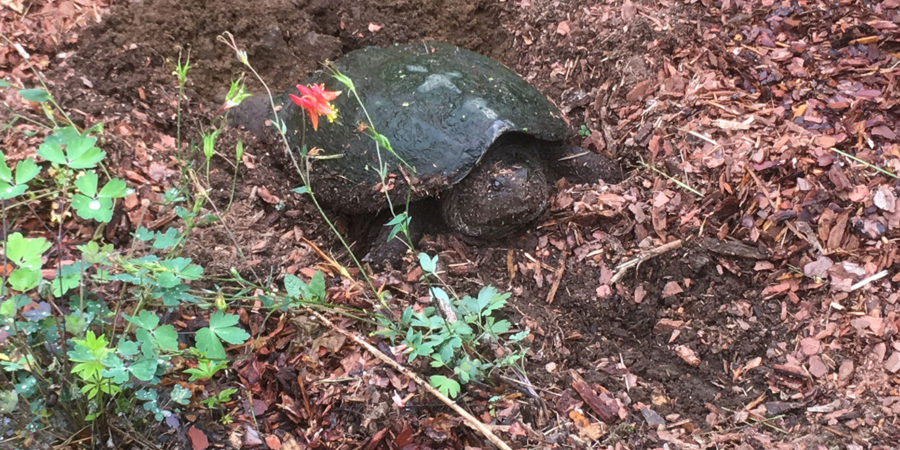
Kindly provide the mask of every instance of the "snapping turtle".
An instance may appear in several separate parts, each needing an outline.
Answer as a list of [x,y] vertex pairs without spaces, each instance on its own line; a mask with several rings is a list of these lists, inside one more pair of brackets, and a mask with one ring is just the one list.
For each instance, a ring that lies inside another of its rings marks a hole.
[[[548,207],[551,181],[562,175],[581,181],[616,181],[621,177],[614,163],[600,155],[562,144],[568,131],[559,111],[535,88],[499,62],[459,47],[436,43],[417,43],[384,47],[369,47],[348,53],[335,62],[336,68],[351,79],[377,130],[389,139],[393,149],[414,171],[403,168],[398,159],[382,148],[380,156],[390,169],[388,192],[396,205],[404,205],[409,186],[412,200],[435,198],[440,202],[439,214],[451,230],[474,240],[490,240],[505,237],[537,219]],[[369,121],[355,98],[325,71],[314,73],[308,83],[325,83],[326,89],[345,91],[334,102],[340,118],[333,123],[321,123],[317,132],[304,124],[304,111],[288,100],[280,114],[287,127],[289,141],[294,148],[321,148],[324,154],[340,157],[313,160],[310,176],[312,189],[327,205],[344,213],[375,215],[387,206],[377,170],[379,156],[372,140],[360,125]],[[386,227],[365,258],[376,263],[400,258],[407,249],[399,242],[387,242]],[[418,232],[429,218],[438,214],[436,207],[423,213],[411,212],[413,232]]]

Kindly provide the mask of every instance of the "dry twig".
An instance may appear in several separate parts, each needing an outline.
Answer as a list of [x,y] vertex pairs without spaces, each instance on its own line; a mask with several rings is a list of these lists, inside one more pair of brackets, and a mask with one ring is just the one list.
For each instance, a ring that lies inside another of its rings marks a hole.
[[511,450],[510,446],[493,433],[491,429],[457,404],[410,370],[392,359],[358,336],[340,327],[321,314],[307,307],[307,312],[335,331],[350,339],[389,366],[405,375],[449,407],[461,417],[467,426],[480,433],[498,448],[505,450]]
[[611,285],[621,280],[630,268],[635,267],[648,260],[665,253],[679,248],[683,245],[683,240],[680,239],[667,243],[649,250],[643,251],[636,257],[616,266],[616,271],[608,283]]

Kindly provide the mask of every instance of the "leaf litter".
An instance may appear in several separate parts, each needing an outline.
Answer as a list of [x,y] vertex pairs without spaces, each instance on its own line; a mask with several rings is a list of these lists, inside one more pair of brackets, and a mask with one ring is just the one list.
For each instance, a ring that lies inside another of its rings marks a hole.
[[[486,283],[510,287],[513,319],[530,327],[529,390],[507,380],[468,390],[465,407],[514,446],[706,447],[747,443],[768,448],[845,444],[885,448],[898,438],[900,342],[898,249],[900,148],[897,74],[900,55],[900,5],[894,0],[870,2],[680,1],[584,4],[569,0],[454,3],[452,10],[478,19],[454,32],[453,19],[420,3],[397,0],[359,8],[346,1],[328,9],[314,1],[296,10],[264,1],[261,18],[282,28],[243,28],[259,54],[303,41],[320,41],[322,52],[299,56],[294,79],[314,68],[315,59],[338,56],[342,48],[438,37],[497,57],[544,91],[564,111],[572,129],[585,125],[584,147],[615,156],[631,173],[623,184],[572,185],[561,179],[546,221],[520,237],[485,248],[475,248],[446,235],[429,236],[421,244],[452,267],[451,285],[466,291]],[[247,387],[252,401],[239,401],[230,430],[195,415],[166,439],[202,447],[212,442],[279,448],[423,445],[453,447],[485,445],[405,377],[303,314],[266,318],[258,308],[241,313],[241,325],[265,338],[243,349],[233,380]],[[133,26],[143,6],[92,1],[36,2],[23,14],[21,2],[9,2],[3,27],[51,77],[51,85],[86,124],[102,120],[115,136],[107,142],[114,169],[135,184],[136,192],[105,233],[113,243],[125,244],[135,223],[160,229],[175,216],[153,205],[179,172],[172,133],[174,95],[164,58],[177,57],[176,44],[148,25],[131,30],[109,21],[110,16]],[[251,251],[240,272],[271,269],[309,277],[316,268],[327,270],[329,300],[359,307],[368,305],[349,281],[339,280],[313,247],[335,248],[311,210],[284,186],[279,157],[258,146],[247,151],[236,204],[225,220],[234,226],[237,243],[212,226],[187,248],[224,274],[238,259],[238,247]],[[229,66],[211,54],[190,92],[189,116],[207,114]],[[379,283],[414,305],[421,290],[413,265],[377,275]],[[0,72],[16,80],[31,81],[19,52],[1,47]],[[32,156],[37,141],[2,138],[12,162]],[[231,167],[220,161],[211,174],[214,185],[229,186]],[[285,65],[262,61],[266,75],[285,78]],[[291,35],[294,19],[311,24],[312,34]],[[616,266],[638,260],[625,277],[614,280]],[[185,23],[199,22],[204,12],[192,9]],[[341,326],[366,332],[366,328],[343,319]],[[175,41],[198,35],[188,27]],[[338,223],[352,233],[353,220]]]

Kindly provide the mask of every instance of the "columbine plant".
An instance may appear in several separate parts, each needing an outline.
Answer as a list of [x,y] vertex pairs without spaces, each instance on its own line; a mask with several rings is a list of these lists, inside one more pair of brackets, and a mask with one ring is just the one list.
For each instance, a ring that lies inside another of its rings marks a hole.
[[[399,319],[379,315],[377,319],[381,327],[380,334],[392,340],[400,339],[411,362],[422,356],[430,357],[432,367],[450,369],[455,379],[442,375],[433,375],[429,382],[446,395],[457,396],[461,383],[484,379],[485,374],[497,368],[514,367],[520,370],[518,364],[525,354],[524,350],[510,351],[500,344],[516,344],[528,335],[527,330],[505,339],[501,336],[509,332],[510,325],[508,321],[496,319],[492,314],[504,306],[509,294],[501,294],[491,287],[484,288],[476,298],[448,294],[453,292],[437,274],[437,258],[422,254],[418,254],[425,280],[436,306],[418,312],[408,307]],[[241,62],[248,67],[267,92],[273,114],[273,125],[281,137],[287,153],[292,159],[304,185],[293,191],[309,196],[323,218],[346,249],[387,313],[392,316],[386,302],[385,292],[374,287],[359,261],[318,203],[309,178],[309,160],[323,156],[310,154],[306,148],[299,149],[300,161],[296,160],[286,136],[286,124],[279,118],[272,94],[265,82],[250,64],[244,51],[239,49],[232,36],[226,33],[219,39],[233,49]],[[332,65],[327,65],[335,79],[345,87],[365,114],[366,122],[360,124],[373,141],[378,164],[376,168],[383,186],[387,186],[389,167],[384,150],[414,174],[415,169],[405,162],[393,149],[388,138],[376,130],[352,80]],[[337,118],[337,111],[332,103],[342,92],[327,90],[323,84],[302,85],[296,85],[300,95],[289,94],[291,100],[306,113],[314,132],[318,130],[319,116],[324,116],[331,122]],[[392,217],[386,225],[391,227],[389,239],[401,237],[409,248],[415,251],[409,232],[410,218],[407,213],[412,191],[407,192],[405,209],[401,212],[396,208],[387,189],[382,189]],[[496,348],[498,359],[478,353],[478,349],[483,343]],[[295,279],[286,277],[285,284],[289,291],[300,292]],[[342,276],[350,277],[344,270]]]
[[[176,384],[171,389],[161,386],[161,377],[173,374],[172,357],[181,357],[188,366],[209,362],[224,367],[229,363],[223,344],[238,345],[250,337],[238,324],[238,315],[217,311],[210,316],[209,324],[196,332],[193,348],[180,343],[174,326],[161,322],[159,312],[196,304],[208,308],[212,303],[207,292],[191,289],[188,283],[203,276],[203,270],[188,258],[176,256],[187,232],[207,218],[198,218],[202,199],[198,197],[190,209],[182,207],[181,190],[173,189],[163,194],[164,207],[172,207],[185,224],[185,230],[150,231],[140,225],[133,238],[145,247],[143,256],[132,256],[135,246],[123,254],[96,238],[76,247],[69,244],[82,238],[66,236],[65,221],[81,219],[103,225],[112,219],[116,202],[130,193],[125,181],[115,178],[102,182],[104,152],[96,145],[103,128],[98,125],[82,131],[71,123],[61,126],[49,119],[57,114],[48,114],[50,132],[36,152],[40,160],[23,159],[10,168],[5,154],[0,152],[0,214],[4,238],[0,244],[4,270],[0,271],[0,345],[2,380],[7,381],[0,390],[0,411],[25,413],[12,415],[23,437],[41,427],[59,427],[59,419],[51,417],[62,412],[75,431],[87,425],[104,431],[107,413],[126,413],[137,421],[143,416],[134,411],[141,403],[148,416],[178,425],[171,410],[189,403],[192,392]],[[19,231],[9,231],[8,211],[27,207],[53,238],[27,236]],[[48,90],[19,90],[26,99],[40,102],[46,111],[56,106]],[[36,203],[49,197],[54,200],[50,219],[59,222],[55,232],[33,208]],[[55,245],[57,255],[71,255],[74,262],[46,265],[45,258]],[[26,120],[41,126],[41,120],[14,114],[13,121]],[[179,86],[183,86],[187,64],[179,72]],[[226,397],[220,392],[214,394],[219,402]]]

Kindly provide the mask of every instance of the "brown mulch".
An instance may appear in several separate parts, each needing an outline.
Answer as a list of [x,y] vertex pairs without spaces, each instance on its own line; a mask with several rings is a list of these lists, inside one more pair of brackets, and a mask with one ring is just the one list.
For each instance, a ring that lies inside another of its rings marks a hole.
[[[139,189],[107,237],[123,244],[137,223],[166,224],[167,210],[150,208],[143,216],[141,201],[155,201],[178,174],[173,124],[175,95],[170,63],[187,46],[198,68],[189,89],[187,137],[209,118],[224,82],[240,68],[214,40],[218,27],[230,27],[265,76],[286,89],[318,61],[364,45],[423,39],[450,41],[496,57],[545,92],[564,111],[576,142],[617,158],[631,175],[621,184],[572,185],[561,179],[547,220],[522,236],[477,248],[445,235],[426,236],[421,246],[448,263],[451,285],[465,293],[489,283],[513,291],[509,316],[532,331],[527,372],[537,396],[498,376],[493,385],[472,385],[460,402],[514,446],[736,448],[891,447],[900,437],[900,342],[898,241],[900,174],[900,1],[690,1],[585,3],[572,0],[536,0],[417,2],[260,2],[255,18],[243,2],[219,2],[216,15],[196,6],[145,20],[155,2],[117,2],[108,12],[104,1],[3,2],[3,32],[27,51],[80,122],[105,122],[113,168]],[[227,429],[204,417],[164,434],[172,446],[204,438],[217,442],[277,446],[400,448],[409,445],[458,448],[485,445],[442,406],[374,358],[302,315],[267,316],[253,307],[242,313],[243,323],[262,342],[237,351],[242,358],[229,382],[248,386],[254,401],[235,405],[235,423]],[[310,276],[316,268],[328,270],[330,300],[355,307],[370,305],[354,284],[340,278],[302,238],[344,257],[309,205],[293,194],[282,155],[249,144],[233,209],[224,217],[237,241],[216,227],[200,230],[188,253],[216,274],[231,268]],[[418,302],[424,293],[412,263],[375,277],[395,293],[397,307]],[[1,75],[30,85],[34,82],[14,48],[0,45]],[[218,157],[212,175],[216,203],[226,203],[233,167]],[[7,132],[1,137],[12,160],[33,152],[33,144]],[[666,249],[625,272],[620,266],[656,248]],[[3,90],[6,103],[27,108],[10,90]],[[226,155],[238,136],[227,136],[219,150]],[[372,330],[345,319],[341,325],[365,333]],[[338,226],[352,231],[352,221],[341,218]],[[584,124],[589,136],[574,134]]]

